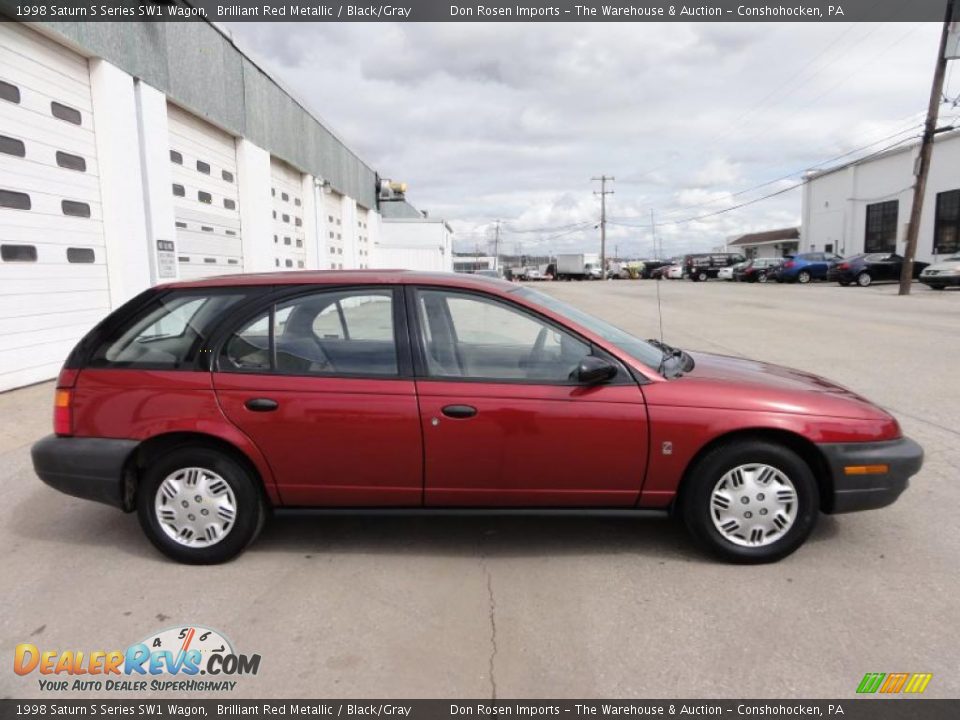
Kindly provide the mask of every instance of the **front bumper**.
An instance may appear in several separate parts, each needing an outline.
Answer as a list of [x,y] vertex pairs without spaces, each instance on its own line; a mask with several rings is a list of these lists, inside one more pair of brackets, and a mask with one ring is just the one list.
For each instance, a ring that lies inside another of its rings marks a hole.
[[[908,486],[909,478],[920,470],[923,460],[923,448],[908,437],[891,441],[847,444],[833,443],[818,445],[829,466],[833,482],[833,496],[825,498],[824,510],[829,513],[841,513],[880,508],[892,504]],[[887,466],[886,471],[866,474],[850,474],[850,469],[865,466]]]
[[137,445],[138,441],[118,439],[66,437],[50,435],[35,443],[30,450],[35,472],[42,481],[51,487],[68,495],[103,503],[127,510],[131,504],[126,496],[123,473],[126,462]]
[[921,274],[919,278],[920,282],[931,287],[943,287],[960,286],[960,276],[956,275],[925,275]]

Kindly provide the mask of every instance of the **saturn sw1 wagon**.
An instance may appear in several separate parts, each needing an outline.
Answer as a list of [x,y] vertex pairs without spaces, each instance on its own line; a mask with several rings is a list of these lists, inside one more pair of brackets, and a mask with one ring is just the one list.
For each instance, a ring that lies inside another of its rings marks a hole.
[[438,513],[470,511],[604,512],[639,516],[652,512],[676,513],[702,545],[729,561],[752,563],[781,559],[803,543],[819,515],[883,507],[895,501],[922,464],[922,449],[903,435],[894,417],[853,392],[807,372],[736,358],[685,351],[635,337],[537,291],[490,278],[397,271],[349,271],[234,276],[152,287],[111,314],[80,342],[66,361],[55,390],[54,433],[33,446],[33,464],[41,480],[62,492],[136,512],[148,539],[171,558],[188,563],[217,563],[237,555],[255,539],[269,513],[291,508]]

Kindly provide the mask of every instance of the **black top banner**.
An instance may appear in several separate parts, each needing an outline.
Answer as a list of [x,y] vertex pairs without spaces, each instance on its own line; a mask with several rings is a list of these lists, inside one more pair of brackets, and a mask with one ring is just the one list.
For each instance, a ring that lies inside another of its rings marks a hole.
[[317,21],[328,22],[555,22],[784,22],[943,21],[947,0],[780,0],[709,0],[684,3],[655,0],[459,0],[399,0],[389,3],[318,0],[269,0],[258,2],[250,0],[172,0],[152,2],[137,0],[0,0],[0,11],[14,20],[179,22],[191,20],[281,22]]

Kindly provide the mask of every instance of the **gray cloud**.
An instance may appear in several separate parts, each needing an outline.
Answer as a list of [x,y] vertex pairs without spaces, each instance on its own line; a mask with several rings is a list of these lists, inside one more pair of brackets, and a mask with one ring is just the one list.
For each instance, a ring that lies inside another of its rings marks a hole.
[[599,208],[589,178],[602,172],[617,177],[608,211],[622,225],[610,226],[610,240],[624,252],[649,253],[650,229],[623,225],[648,223],[650,209],[656,210],[666,252],[715,247],[731,235],[800,222],[799,190],[703,221],[674,224],[790,185],[789,180],[740,196],[739,191],[803,169],[909,126],[924,108],[936,41],[937,24],[684,24],[680,23],[512,24],[449,23],[263,24],[237,23],[229,27],[242,45],[250,48],[368,162],[384,175],[409,182],[412,202],[451,221],[464,248],[484,242],[495,219],[505,220],[507,244],[522,243],[526,251],[594,248],[598,231],[522,233],[512,231],[596,222]]

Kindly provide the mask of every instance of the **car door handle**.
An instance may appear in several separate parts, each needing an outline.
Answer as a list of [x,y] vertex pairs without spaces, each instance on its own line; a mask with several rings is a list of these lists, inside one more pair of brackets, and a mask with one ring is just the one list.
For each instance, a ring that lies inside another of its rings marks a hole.
[[245,407],[249,410],[256,412],[269,412],[277,409],[279,405],[277,401],[267,398],[253,398],[245,401]]
[[458,418],[463,419],[472,417],[477,414],[477,408],[467,405],[449,405],[442,408],[442,413],[446,416],[452,418]]

